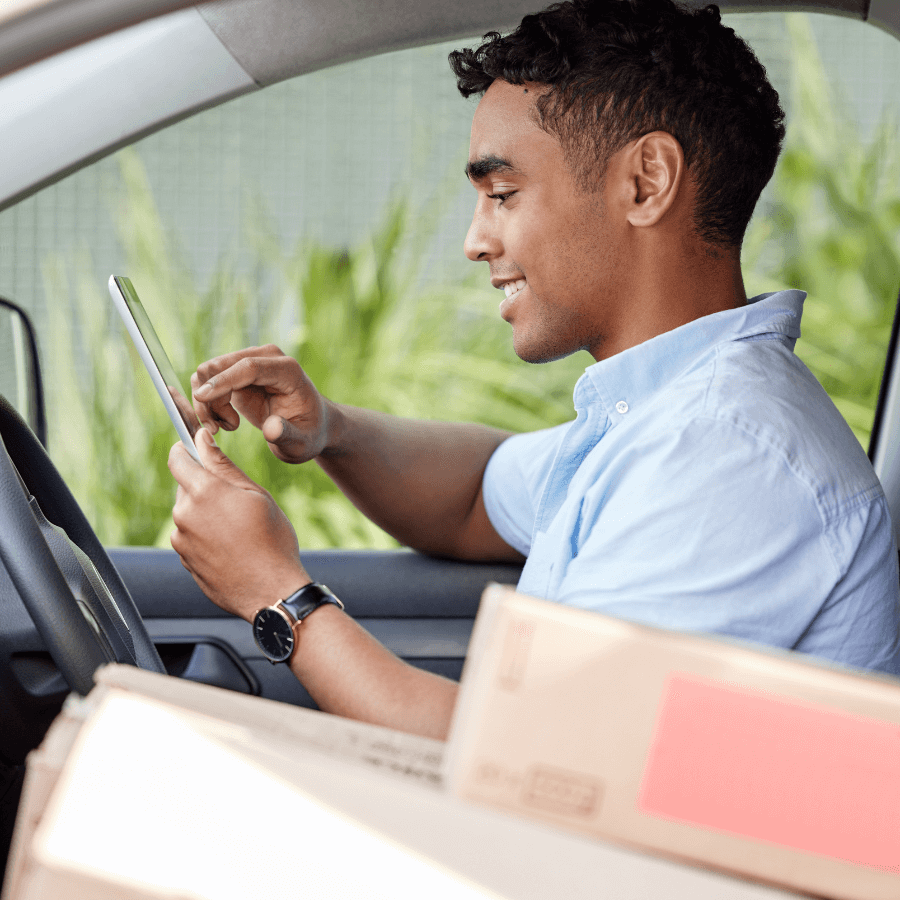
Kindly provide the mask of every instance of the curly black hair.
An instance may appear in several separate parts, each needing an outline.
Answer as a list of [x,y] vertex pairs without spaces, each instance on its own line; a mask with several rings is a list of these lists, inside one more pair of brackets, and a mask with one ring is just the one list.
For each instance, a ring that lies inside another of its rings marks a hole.
[[581,189],[599,190],[611,155],[632,141],[657,129],[670,133],[681,143],[687,168],[698,189],[694,218],[698,234],[709,244],[739,247],[760,193],[774,171],[785,132],[783,109],[761,63],[747,44],[722,22],[717,5],[693,11],[668,0],[568,0],[526,17],[511,35],[488,32],[479,48],[454,51],[448,56],[462,96],[482,95],[497,78],[516,85],[531,82],[548,86],[535,103],[539,126],[559,139]]

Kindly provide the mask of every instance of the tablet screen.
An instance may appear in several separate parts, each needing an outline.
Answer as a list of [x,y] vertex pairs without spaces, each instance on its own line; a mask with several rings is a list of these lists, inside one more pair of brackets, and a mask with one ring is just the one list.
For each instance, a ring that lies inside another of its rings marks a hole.
[[193,441],[200,424],[175,371],[129,278],[112,275],[109,281],[110,294],[146,367],[175,428],[190,453],[199,461]]

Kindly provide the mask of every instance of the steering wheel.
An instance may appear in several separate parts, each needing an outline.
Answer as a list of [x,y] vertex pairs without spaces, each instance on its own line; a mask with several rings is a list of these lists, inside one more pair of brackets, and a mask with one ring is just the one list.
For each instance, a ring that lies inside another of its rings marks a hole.
[[0,558],[46,647],[70,688],[83,695],[91,691],[95,669],[109,662],[122,662],[165,674],[164,666],[126,587],[76,501],[37,438],[11,405],[0,395]]

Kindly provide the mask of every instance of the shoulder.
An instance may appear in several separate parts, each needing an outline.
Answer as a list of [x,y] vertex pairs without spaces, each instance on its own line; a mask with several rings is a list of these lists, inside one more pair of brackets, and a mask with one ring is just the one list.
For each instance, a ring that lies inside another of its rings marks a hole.
[[571,423],[564,424],[539,431],[516,434],[505,440],[494,452],[489,462],[486,477],[496,482],[511,482],[517,485],[526,484],[531,491],[540,489],[550,470],[558,450]]
[[707,375],[708,384],[694,411],[697,424],[707,422],[710,431],[726,442],[738,442],[756,450],[761,463],[777,466],[786,477],[797,481],[809,491],[824,519],[830,519],[860,505],[882,496],[881,486],[862,447],[827,394],[803,362],[779,340],[737,341],[720,347]]
[[815,378],[784,342],[766,339],[726,344],[664,386],[645,407],[631,410],[592,451],[589,476],[583,480],[583,520],[590,527],[602,517],[669,523],[673,530],[686,521],[720,523],[723,517],[751,528],[750,520],[764,523],[769,532],[802,527],[807,539],[821,538],[844,517],[883,499],[883,491],[863,449]]

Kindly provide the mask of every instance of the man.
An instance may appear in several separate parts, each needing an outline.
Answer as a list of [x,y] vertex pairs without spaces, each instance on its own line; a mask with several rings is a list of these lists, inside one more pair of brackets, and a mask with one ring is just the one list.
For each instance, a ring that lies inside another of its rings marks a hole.
[[176,444],[169,465],[179,484],[172,544],[210,599],[245,619],[280,652],[272,613],[256,613],[288,597],[302,623],[285,637],[290,667],[324,710],[438,737],[445,735],[457,691],[453,683],[403,664],[353,622],[303,568],[293,530],[273,501],[214,447],[212,431],[237,428],[241,415],[261,430],[277,458],[293,464],[315,459],[357,507],[400,541],[424,552],[466,559],[527,560],[519,587],[526,593],[661,626],[719,633],[900,674],[897,553],[885,500],[870,464],[824,392],[793,354],[804,294],[792,290],[747,301],[740,269],[740,241],[760,192],[773,171],[784,132],[777,95],[749,48],[720,22],[716,7],[690,14],[668,0],[574,0],[530,17],[510,36],[489,35],[479,49],[450,54],[462,94],[483,94],[474,117],[467,174],[479,196],[465,247],[469,259],[487,262],[519,356],[540,363],[586,348],[596,360],[575,387],[575,422],[534,434],[511,436],[484,427],[408,421],[338,405],[320,396],[297,363],[272,346],[230,353],[201,365],[192,380],[196,410],[207,427],[196,440],[205,470]]

